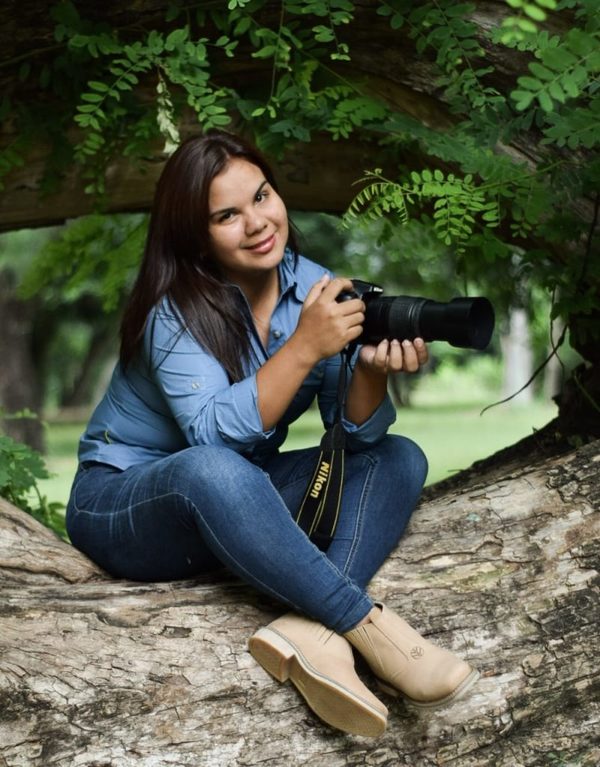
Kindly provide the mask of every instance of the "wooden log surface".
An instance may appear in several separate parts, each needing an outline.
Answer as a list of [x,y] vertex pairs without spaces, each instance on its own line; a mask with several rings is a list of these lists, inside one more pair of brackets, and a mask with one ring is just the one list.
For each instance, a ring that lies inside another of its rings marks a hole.
[[[557,458],[472,472],[460,487],[439,493],[431,490],[414,514],[404,539],[370,585],[371,594],[400,612],[426,636],[468,658],[483,674],[469,696],[437,711],[418,713],[388,698],[390,714],[387,732],[376,740],[346,735],[321,724],[290,685],[279,685],[256,664],[246,649],[247,637],[281,612],[279,606],[233,579],[145,584],[112,579],[28,516],[0,501],[0,767],[203,767],[395,765],[417,767],[534,767],[596,767],[600,762],[599,638],[600,502],[600,439]],[[374,684],[367,670],[358,666],[367,684]]]

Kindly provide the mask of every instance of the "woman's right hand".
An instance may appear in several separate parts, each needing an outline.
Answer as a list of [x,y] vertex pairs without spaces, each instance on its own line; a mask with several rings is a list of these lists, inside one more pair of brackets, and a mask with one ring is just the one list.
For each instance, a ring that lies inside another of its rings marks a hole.
[[344,291],[353,291],[353,285],[349,279],[338,277],[332,279],[325,274],[310,290],[305,300],[297,328],[294,334],[307,353],[313,356],[315,363],[339,352],[360,336],[365,317],[365,305],[359,297],[337,303],[336,298]]
[[258,407],[264,430],[268,431],[277,425],[312,368],[321,360],[336,354],[361,334],[365,307],[361,299],[351,299],[338,303],[336,299],[340,292],[354,290],[350,280],[341,278],[332,279],[324,275],[310,290],[305,300],[296,329],[289,339],[273,354],[257,372]]

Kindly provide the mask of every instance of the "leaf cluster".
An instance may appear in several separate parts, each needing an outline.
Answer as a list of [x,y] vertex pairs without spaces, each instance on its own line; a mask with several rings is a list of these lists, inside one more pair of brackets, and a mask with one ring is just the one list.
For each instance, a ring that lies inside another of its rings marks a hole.
[[381,175],[381,169],[375,169],[362,179],[366,184],[352,201],[344,218],[346,227],[360,219],[367,223],[394,213],[402,224],[409,221],[409,208],[415,205],[424,206],[428,203],[432,211],[433,228],[436,235],[446,246],[454,245],[461,254],[479,224],[479,228],[495,229],[499,224],[499,203],[496,195],[488,195],[485,187],[477,186],[470,174],[460,178],[451,173],[446,175],[439,169],[410,172],[410,183],[404,184],[390,181]]
[[[49,475],[43,458],[40,453],[0,432],[0,496],[19,508],[29,513],[45,525],[51,527],[65,537],[64,520],[60,510],[64,507],[60,503],[50,502],[41,494],[37,482],[41,479],[47,479]],[[21,417],[35,417],[30,412],[12,414],[10,418]],[[6,414],[1,414],[6,418]]]
[[35,255],[20,284],[20,293],[25,298],[42,295],[47,305],[64,305],[77,300],[82,295],[89,294],[100,298],[105,312],[114,311],[121,303],[124,295],[130,288],[142,254],[147,228],[147,217],[143,215],[107,216],[96,214],[72,220],[55,236],[44,244]]

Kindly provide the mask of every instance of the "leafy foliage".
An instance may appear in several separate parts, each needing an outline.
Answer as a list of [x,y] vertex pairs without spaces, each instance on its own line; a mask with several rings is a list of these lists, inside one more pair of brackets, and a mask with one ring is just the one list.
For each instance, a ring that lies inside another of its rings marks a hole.
[[[501,280],[507,293],[516,292],[523,273],[550,296],[558,296],[553,311],[567,318],[587,316],[590,334],[594,334],[593,314],[599,310],[600,277],[589,228],[600,182],[600,162],[595,154],[600,138],[598,75],[600,68],[600,20],[594,0],[506,0],[503,17],[496,28],[486,29],[477,21],[478,3],[449,0],[377,0],[370,11],[389,24],[389,33],[399,46],[414,45],[415,56],[430,63],[436,92],[450,116],[443,128],[419,120],[393,107],[353,74],[352,53],[345,30],[365,19],[369,7],[346,0],[284,0],[276,5],[265,0],[230,0],[226,3],[171,1],[160,24],[113,27],[83,19],[72,0],[62,0],[52,8],[57,55],[36,72],[34,56],[21,62],[22,82],[36,76],[45,88],[60,93],[66,108],[54,121],[18,100],[18,91],[0,103],[0,116],[18,122],[20,139],[0,153],[0,174],[17,165],[37,128],[54,139],[57,157],[80,163],[88,177],[87,192],[101,196],[105,191],[105,170],[111,157],[120,152],[134,162],[161,139],[167,155],[180,141],[181,127],[192,113],[200,128],[247,125],[261,147],[274,155],[325,130],[337,142],[358,135],[390,158],[385,171],[363,171],[362,187],[348,211],[346,222],[383,218],[388,226],[417,221],[430,228],[443,247],[456,249],[456,265],[463,280],[479,272],[489,284]],[[28,281],[30,292],[41,284],[41,274],[56,280],[66,273],[68,289],[77,290],[99,269],[108,305],[115,305],[123,261],[129,270],[142,237],[142,226],[124,249],[79,247],[75,230],[67,255],[47,250],[44,267]],[[228,73],[231,59],[240,59],[259,75],[238,84]],[[514,81],[496,70],[501,57],[523,62]],[[530,135],[540,137],[531,163],[508,148],[531,145]],[[81,132],[74,147],[65,140],[65,119],[73,120]],[[519,269],[507,269],[517,255]],[[58,176],[55,164],[48,176]]]
[[143,248],[147,227],[147,217],[143,215],[108,216],[96,214],[74,220],[64,227],[59,234],[46,242],[35,255],[21,283],[20,292],[25,298],[43,294],[46,303],[64,306],[86,294],[100,297],[105,312],[111,312],[118,308],[131,285]]
[[[48,502],[47,498],[40,493],[37,483],[39,479],[47,479],[49,475],[42,456],[36,451],[24,444],[17,442],[7,435],[0,433],[0,495],[14,505],[29,513],[44,524],[56,530],[62,537],[66,538],[63,515],[59,512],[63,505],[56,502]],[[32,417],[31,413],[12,414],[12,417]]]
[[410,184],[404,185],[392,182],[382,177],[380,168],[366,175],[365,180],[369,182],[354,199],[344,219],[347,226],[359,217],[367,221],[377,220],[391,213],[396,213],[401,224],[409,220],[408,208],[416,201],[422,204],[427,200],[433,203],[433,227],[436,234],[445,245],[456,244],[458,253],[462,253],[473,234],[477,224],[476,216],[480,219],[480,227],[491,229],[499,225],[499,204],[493,188],[491,198],[486,195],[486,187],[474,185],[472,174],[459,179],[451,172],[447,176],[438,168],[432,172],[426,169],[419,173],[413,171],[410,175]]

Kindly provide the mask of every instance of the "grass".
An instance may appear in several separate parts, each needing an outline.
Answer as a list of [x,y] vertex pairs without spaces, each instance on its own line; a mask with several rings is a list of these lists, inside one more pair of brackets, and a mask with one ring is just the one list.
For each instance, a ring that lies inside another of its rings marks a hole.
[[[398,410],[397,419],[390,432],[407,436],[419,444],[427,456],[429,463],[428,485],[461,470],[467,468],[475,461],[488,456],[500,449],[514,443],[543,426],[555,415],[556,408],[543,403],[534,403],[525,410],[513,408],[492,410],[481,416],[479,407],[467,406],[419,406]],[[308,446],[317,442],[322,432],[318,413],[310,411],[291,429],[286,448],[290,449]]]
[[[448,373],[443,376],[430,376],[419,385],[412,407],[399,409],[396,422],[390,432],[408,436],[420,445],[428,457],[430,468],[427,483],[433,483],[469,466],[476,460],[486,457],[542,427],[556,415],[556,408],[552,404],[535,401],[526,406],[500,405],[480,415],[481,409],[500,398],[496,392],[485,388],[485,380],[469,385]],[[47,437],[48,450],[46,461],[53,478],[39,482],[41,492],[51,501],[67,502],[71,482],[76,469],[77,442],[84,428],[82,423],[49,422]],[[311,409],[291,427],[285,449],[292,449],[318,444],[322,431],[318,412]]]
[[73,423],[49,420],[47,429],[46,438],[47,452],[45,456],[46,465],[51,477],[45,480],[39,480],[38,485],[41,493],[46,496],[49,501],[56,501],[66,505],[69,496],[70,488],[77,466],[77,448],[79,439],[86,424],[78,422]]

